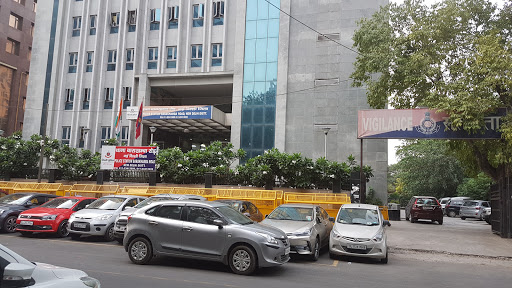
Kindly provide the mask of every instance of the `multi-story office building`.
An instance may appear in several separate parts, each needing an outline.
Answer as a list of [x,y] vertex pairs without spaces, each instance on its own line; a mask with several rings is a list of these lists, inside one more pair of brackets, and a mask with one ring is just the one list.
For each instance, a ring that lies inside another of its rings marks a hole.
[[[350,48],[357,20],[376,11],[387,0],[340,1],[266,0],[52,0],[40,3],[37,24],[31,74],[39,76],[30,83],[25,124],[24,137],[45,131],[48,135],[72,146],[99,151],[104,140],[115,137],[115,122],[123,100],[119,140],[129,145],[147,145],[150,137],[149,126],[157,127],[153,140],[164,147],[178,146],[189,150],[214,140],[229,141],[237,148],[243,148],[252,157],[274,147],[290,153],[299,152],[314,159],[326,155],[329,160],[345,161],[350,154],[359,157],[361,142],[357,139],[357,110],[368,108],[364,89],[351,87],[350,75],[356,55]],[[383,199],[386,193],[387,141],[374,140],[365,142],[364,162],[375,169],[375,176],[370,184]],[[142,104],[144,113],[142,137],[135,139],[135,121],[128,119],[128,111]],[[180,114],[175,109],[199,105],[205,112],[202,117],[193,117],[190,109]],[[166,115],[154,116],[155,111]],[[289,14],[304,23],[292,19]]]
[[35,14],[37,9],[37,0],[0,0],[0,128],[2,135],[7,136],[15,132],[23,129],[24,109],[26,97],[32,46],[32,39],[34,31]]

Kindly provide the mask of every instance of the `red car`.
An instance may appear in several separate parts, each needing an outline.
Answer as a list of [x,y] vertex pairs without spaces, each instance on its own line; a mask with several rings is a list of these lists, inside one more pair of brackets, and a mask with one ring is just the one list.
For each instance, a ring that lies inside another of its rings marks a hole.
[[410,220],[412,224],[419,219],[427,219],[433,221],[431,222],[437,221],[441,226],[443,223],[443,212],[441,206],[436,198],[428,196],[413,196],[407,205],[405,211],[406,216],[406,220]]
[[16,230],[25,236],[32,234],[34,232],[55,233],[60,237],[64,237],[68,236],[69,232],[67,228],[67,223],[70,215],[84,208],[97,198],[79,197],[58,197],[36,208],[30,209],[23,212],[18,216],[16,223],[17,225]]

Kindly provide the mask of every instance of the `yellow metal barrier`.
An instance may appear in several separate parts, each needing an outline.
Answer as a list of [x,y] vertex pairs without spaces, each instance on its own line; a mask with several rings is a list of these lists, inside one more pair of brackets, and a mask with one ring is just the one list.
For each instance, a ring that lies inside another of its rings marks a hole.
[[62,196],[57,193],[60,189],[62,185],[61,183],[47,183],[27,182],[18,182],[18,183],[13,189],[13,193],[28,192],[35,192],[40,193],[51,194],[60,196]]
[[209,188],[197,188],[177,187],[172,187],[172,192],[161,192],[160,193],[161,189],[157,190],[158,194],[164,193],[181,194],[186,194],[199,195],[206,198],[208,201],[212,201],[217,199],[217,189]]
[[106,185],[86,184],[74,184],[69,191],[70,195],[75,196],[83,196],[99,198],[103,196],[112,195],[116,195],[119,190],[119,185]]
[[18,182],[10,182],[8,181],[4,183],[6,184],[2,184],[2,186],[0,186],[0,190],[2,190],[6,192],[7,194],[11,194],[15,192],[13,190],[18,184]]
[[257,190],[235,189],[218,189],[217,194],[217,199],[238,199],[250,201],[252,203],[258,208],[263,215],[267,215],[275,209],[278,205],[278,195],[282,195],[282,191],[272,190]]
[[317,204],[326,210],[330,217],[336,217],[336,216],[341,205],[351,203],[350,198],[345,194],[318,193],[290,193],[288,192],[284,194],[284,203],[298,203],[313,204]]
[[384,220],[389,220],[388,207],[386,206],[379,206],[379,210],[380,210],[383,216]]
[[71,196],[69,191],[72,187],[74,185],[64,185],[64,184],[60,186],[59,190],[57,190],[56,195],[61,196]]

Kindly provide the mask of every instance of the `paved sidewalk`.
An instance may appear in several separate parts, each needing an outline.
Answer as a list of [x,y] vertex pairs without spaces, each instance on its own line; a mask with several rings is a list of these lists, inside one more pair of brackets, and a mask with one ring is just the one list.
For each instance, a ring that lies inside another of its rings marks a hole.
[[[491,226],[484,221],[470,219],[462,220],[458,218],[445,217],[443,225],[434,224],[427,220],[415,223],[411,223],[402,218],[402,221],[391,221],[392,226],[387,228],[388,244],[392,249],[402,249],[420,251],[429,251],[443,253],[507,258],[512,260],[512,239],[505,239],[491,232]],[[402,217],[404,217],[404,213],[402,209]]]

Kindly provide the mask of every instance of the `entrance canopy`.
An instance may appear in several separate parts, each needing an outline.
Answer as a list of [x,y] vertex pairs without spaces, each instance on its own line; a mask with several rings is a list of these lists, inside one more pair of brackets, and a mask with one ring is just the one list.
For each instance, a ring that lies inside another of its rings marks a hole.
[[231,113],[225,113],[211,105],[201,106],[195,105],[197,106],[146,106],[143,108],[142,123],[145,125],[157,127],[158,129],[170,132],[199,133],[219,133],[230,132],[231,120]]

